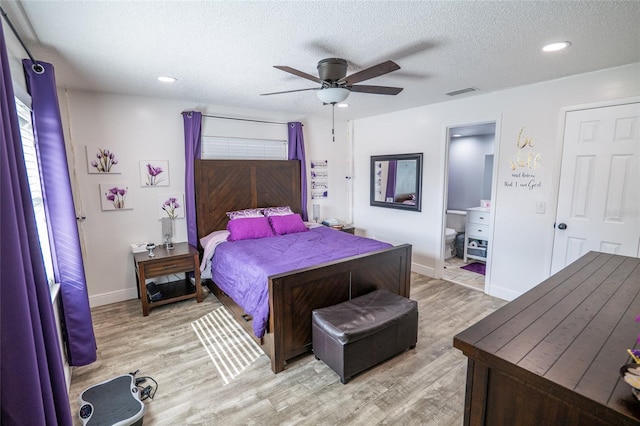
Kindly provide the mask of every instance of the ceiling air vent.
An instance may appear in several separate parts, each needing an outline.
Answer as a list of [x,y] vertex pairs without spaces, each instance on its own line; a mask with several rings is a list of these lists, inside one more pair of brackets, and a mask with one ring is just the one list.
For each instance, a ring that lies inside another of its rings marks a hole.
[[477,91],[478,89],[471,87],[463,89],[462,89],[446,93],[446,95],[450,96],[454,96],[466,93],[471,92]]

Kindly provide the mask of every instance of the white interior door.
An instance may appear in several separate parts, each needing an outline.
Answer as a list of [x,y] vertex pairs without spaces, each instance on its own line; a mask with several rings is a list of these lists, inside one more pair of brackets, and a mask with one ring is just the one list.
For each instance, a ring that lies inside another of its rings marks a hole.
[[639,201],[640,181],[640,135],[640,103],[621,105],[568,112],[566,116],[562,163],[552,262],[552,275],[589,251],[597,251],[637,257],[640,249],[640,205]]

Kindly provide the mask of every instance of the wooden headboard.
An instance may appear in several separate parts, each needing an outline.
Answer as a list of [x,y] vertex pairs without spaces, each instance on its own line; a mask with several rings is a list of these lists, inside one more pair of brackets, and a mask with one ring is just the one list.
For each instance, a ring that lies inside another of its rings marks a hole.
[[296,160],[195,160],[195,190],[198,239],[214,231],[225,229],[228,221],[227,212],[249,208],[283,206],[289,205],[295,213],[301,213],[301,187],[300,162]]

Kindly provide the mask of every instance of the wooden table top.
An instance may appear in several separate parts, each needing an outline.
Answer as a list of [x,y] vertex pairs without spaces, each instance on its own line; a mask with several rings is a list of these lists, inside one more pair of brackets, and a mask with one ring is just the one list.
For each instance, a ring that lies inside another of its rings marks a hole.
[[640,258],[590,252],[521,296],[454,337],[454,345],[469,357],[523,379],[542,389],[551,389],[550,393],[587,410],[601,410],[604,406],[613,411],[602,414],[609,418],[619,416],[627,420],[640,420],[640,402],[632,395],[631,388],[619,375],[620,367],[632,361],[626,350],[636,348],[640,325],[635,319],[640,313]]

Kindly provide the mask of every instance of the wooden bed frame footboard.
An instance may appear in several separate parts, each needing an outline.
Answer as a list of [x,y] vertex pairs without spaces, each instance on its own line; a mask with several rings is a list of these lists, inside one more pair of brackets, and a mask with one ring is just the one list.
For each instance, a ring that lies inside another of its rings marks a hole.
[[271,366],[274,373],[284,371],[285,361],[309,351],[311,347],[312,318],[310,313],[315,309],[333,305],[370,292],[377,289],[385,289],[408,298],[410,293],[411,245],[405,244],[381,251],[360,255],[314,267],[299,270],[289,273],[274,275],[269,278],[270,309],[269,330],[270,338],[264,341],[273,347],[268,348],[271,355]]

